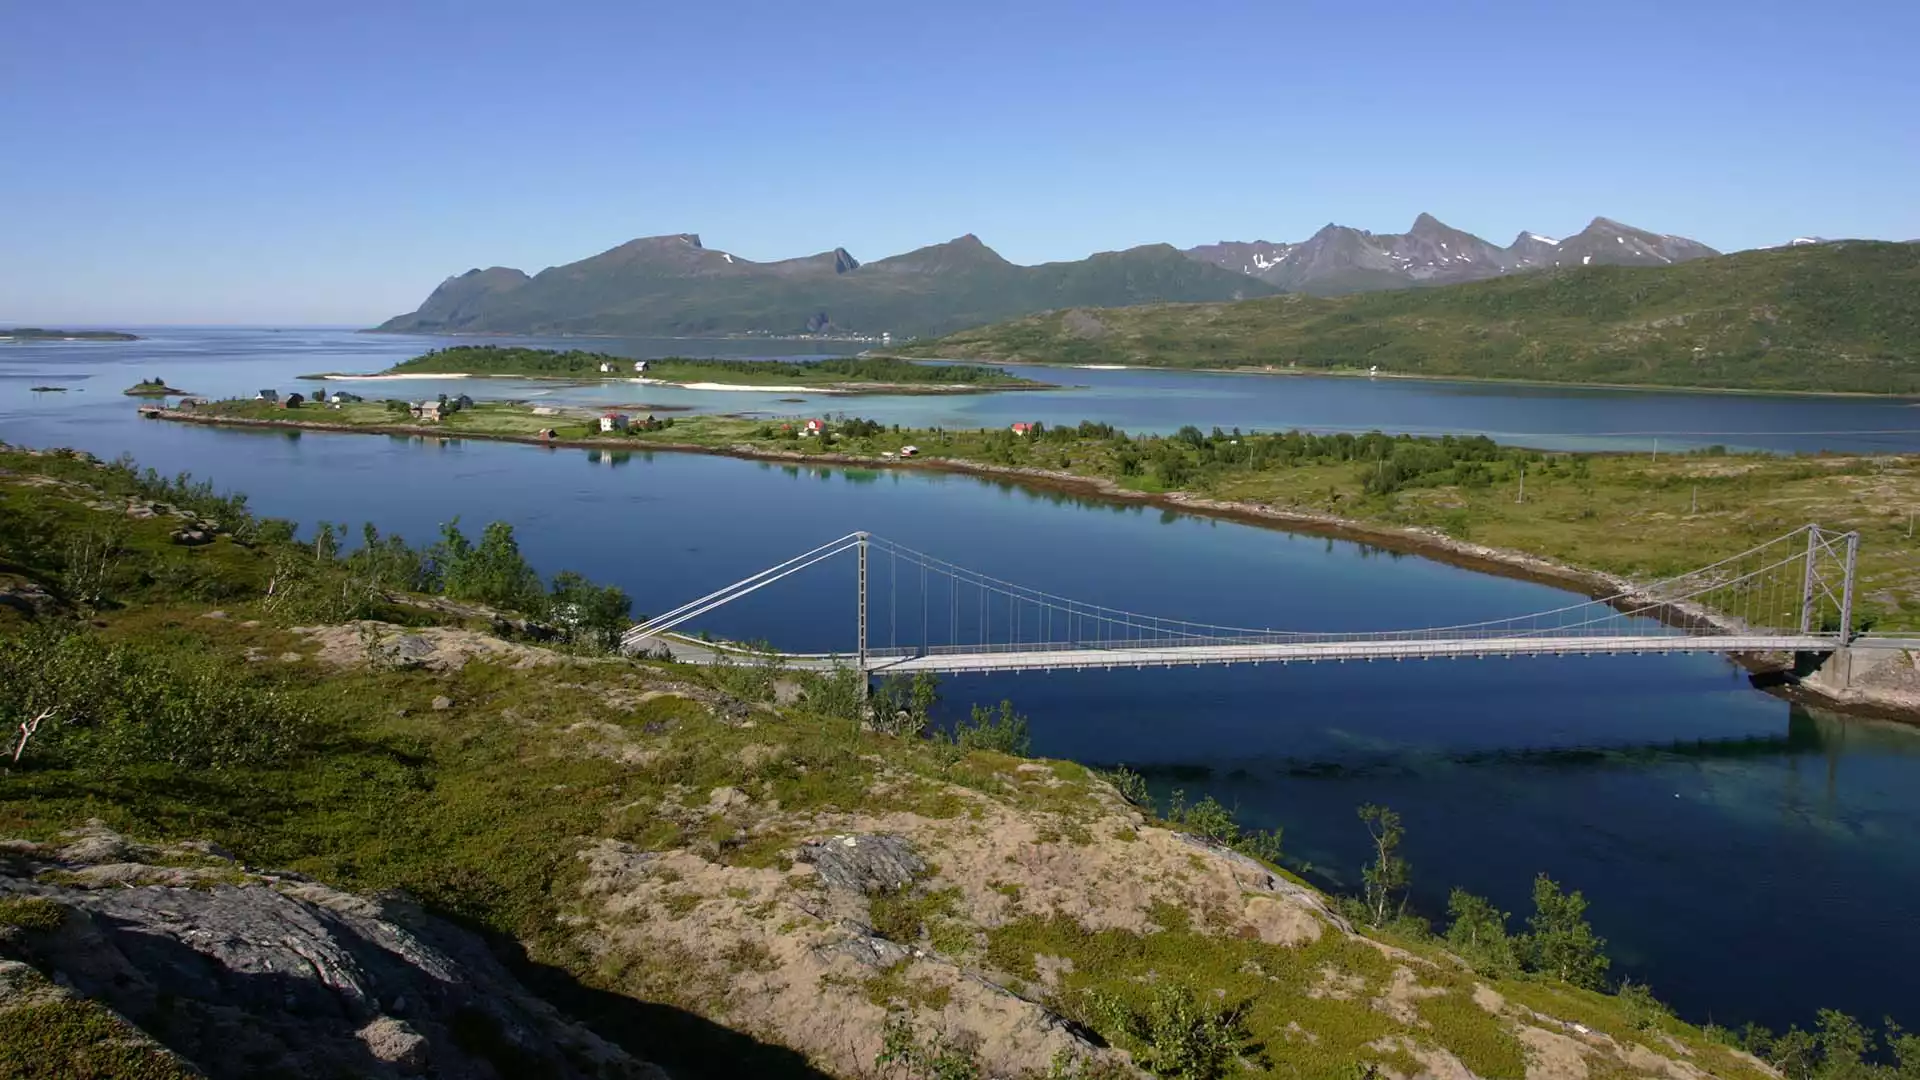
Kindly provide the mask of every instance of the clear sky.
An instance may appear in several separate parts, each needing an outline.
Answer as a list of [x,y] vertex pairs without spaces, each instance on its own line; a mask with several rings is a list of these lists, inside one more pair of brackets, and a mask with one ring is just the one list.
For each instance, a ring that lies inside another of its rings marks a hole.
[[1563,236],[1598,214],[1734,250],[1805,236],[1920,237],[1920,4],[1912,0],[1505,0],[879,2],[676,0],[0,1],[0,322],[368,324],[414,307],[443,277],[482,265],[546,268],[639,236],[684,230],[750,259],[787,257],[842,246],[866,260],[973,232],[1016,263],[1068,259],[1140,243],[1303,238],[1327,222],[1402,231],[1421,210],[1503,244],[1522,228]]

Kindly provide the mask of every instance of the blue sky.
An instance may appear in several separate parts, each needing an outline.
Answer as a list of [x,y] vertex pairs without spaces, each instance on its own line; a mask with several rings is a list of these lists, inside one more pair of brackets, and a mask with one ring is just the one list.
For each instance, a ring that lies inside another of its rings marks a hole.
[[1911,73],[1920,9],[1912,0],[1509,2],[1331,2],[882,3],[440,2],[117,2],[0,4],[0,320],[48,323],[369,323],[415,306],[445,275],[496,263],[536,271],[645,235],[686,230],[749,259],[781,258],[842,246],[866,260],[973,231],[1014,262],[1054,261],[1147,242],[1303,238],[1329,220],[1375,230],[1403,230],[1421,210],[1503,244],[1524,228],[1561,236],[1598,214],[1733,250],[1804,236],[1920,237],[1920,81]]

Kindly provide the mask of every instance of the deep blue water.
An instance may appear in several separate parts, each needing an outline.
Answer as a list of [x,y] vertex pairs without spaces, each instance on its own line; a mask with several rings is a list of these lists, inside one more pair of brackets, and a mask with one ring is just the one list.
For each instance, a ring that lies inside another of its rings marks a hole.
[[[1731,664],[1714,657],[1615,657],[972,676],[943,684],[949,709],[1009,697],[1032,718],[1037,753],[1144,770],[1158,790],[1217,795],[1253,826],[1285,827],[1287,852],[1333,884],[1352,883],[1366,843],[1354,807],[1383,801],[1404,815],[1419,907],[1437,915],[1451,886],[1465,886],[1521,913],[1538,870],[1585,891],[1621,972],[1649,982],[1691,1018],[1784,1025],[1826,1005],[1915,1023],[1920,871],[1920,732],[1808,714],[1755,690]],[[626,587],[640,611],[660,611],[853,529],[865,529],[998,576],[1115,607],[1210,621],[1340,629],[1418,626],[1519,614],[1565,604],[1567,593],[1351,544],[1134,507],[1117,507],[962,477],[799,468],[687,455],[610,454],[470,442],[205,429],[137,420],[118,389],[147,373],[214,395],[278,384],[303,371],[380,367],[418,342],[330,333],[176,333],[128,346],[0,347],[0,440],[133,454],[162,471],[189,470],[250,494],[258,512],[301,520],[368,521],[423,541],[448,519],[512,521],[530,558],[545,572],[569,567]],[[1100,390],[1116,411],[1089,414],[1138,427],[1241,422],[1214,414],[1284,409],[1289,395],[1321,395],[1320,415],[1408,417],[1567,434],[1692,420],[1693,429],[1861,430],[1904,406],[1841,400],[1523,392],[1327,379],[1155,375],[1174,380],[1175,391]],[[853,566],[842,561],[785,581],[701,622],[706,629],[798,649],[848,649],[853,641]],[[885,559],[875,560],[875,641],[917,640],[918,581],[903,575],[896,612]],[[860,399],[859,410],[1004,407],[999,399]],[[86,394],[31,395],[31,379],[85,387]]]

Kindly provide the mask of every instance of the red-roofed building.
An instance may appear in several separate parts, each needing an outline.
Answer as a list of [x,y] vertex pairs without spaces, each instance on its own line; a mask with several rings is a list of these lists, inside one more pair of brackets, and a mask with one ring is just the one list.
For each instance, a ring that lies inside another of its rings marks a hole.
[[1036,425],[1028,422],[1016,422],[1011,425],[1012,432],[1016,435],[1025,436],[1031,433],[1034,429]]
[[803,435],[814,436],[823,435],[826,431],[826,426],[824,422],[818,419],[808,419],[803,426]]
[[629,424],[629,418],[626,414],[615,412],[608,412],[600,418],[600,430],[604,432],[627,431]]

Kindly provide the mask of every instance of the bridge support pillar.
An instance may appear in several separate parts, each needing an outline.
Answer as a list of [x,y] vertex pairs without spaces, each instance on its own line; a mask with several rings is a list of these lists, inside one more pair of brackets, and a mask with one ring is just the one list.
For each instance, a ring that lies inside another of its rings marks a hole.
[[869,697],[870,683],[868,661],[868,622],[869,534],[861,531],[858,535],[857,552],[857,662],[860,675],[860,696],[863,702]]

